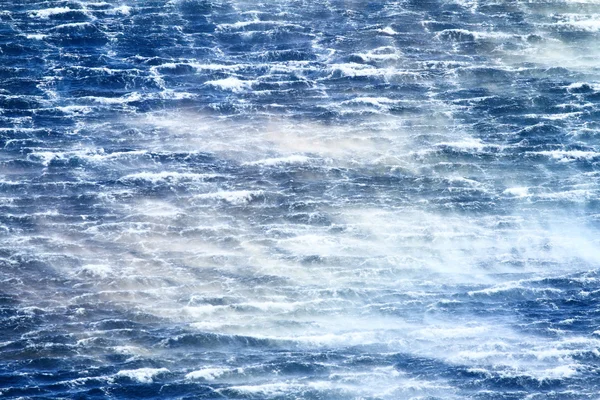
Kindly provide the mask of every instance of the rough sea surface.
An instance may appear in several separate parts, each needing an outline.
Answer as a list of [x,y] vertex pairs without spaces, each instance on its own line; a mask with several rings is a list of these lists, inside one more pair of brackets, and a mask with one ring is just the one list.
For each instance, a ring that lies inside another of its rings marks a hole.
[[210,0],[68,1],[0,0],[0,397],[8,399],[132,399],[599,399],[600,387],[600,0]]

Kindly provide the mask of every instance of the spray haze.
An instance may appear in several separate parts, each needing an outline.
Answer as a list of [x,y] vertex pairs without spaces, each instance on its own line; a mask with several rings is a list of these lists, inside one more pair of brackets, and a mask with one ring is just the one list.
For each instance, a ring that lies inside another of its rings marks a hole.
[[0,312],[0,394],[8,398],[113,397],[288,399],[515,399],[591,399],[597,396],[599,257],[598,196],[600,192],[598,125],[598,3],[594,1],[492,2],[442,0],[424,1],[156,1],[78,1],[7,5],[0,16],[7,24],[1,51],[0,130]]

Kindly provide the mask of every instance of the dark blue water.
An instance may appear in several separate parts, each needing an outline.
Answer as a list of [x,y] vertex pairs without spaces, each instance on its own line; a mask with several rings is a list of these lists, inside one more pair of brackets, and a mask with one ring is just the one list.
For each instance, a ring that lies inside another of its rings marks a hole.
[[286,399],[598,399],[600,381],[600,2],[593,0],[493,1],[459,0],[388,1],[328,0],[15,1],[3,0],[0,11],[0,397],[30,399],[79,398]]

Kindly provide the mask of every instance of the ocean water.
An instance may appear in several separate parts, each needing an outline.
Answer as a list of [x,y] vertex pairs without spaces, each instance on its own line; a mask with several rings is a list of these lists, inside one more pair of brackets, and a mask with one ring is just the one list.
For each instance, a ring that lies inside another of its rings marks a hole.
[[146,0],[66,1],[1,0],[0,15],[0,398],[34,399],[599,399],[600,385],[600,0]]

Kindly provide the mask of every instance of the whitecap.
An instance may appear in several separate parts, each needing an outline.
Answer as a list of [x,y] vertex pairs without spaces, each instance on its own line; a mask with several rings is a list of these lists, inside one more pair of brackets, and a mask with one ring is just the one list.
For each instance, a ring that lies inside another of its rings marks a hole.
[[244,81],[239,79],[235,77],[229,77],[222,79],[218,80],[214,80],[205,82],[206,85],[217,87],[224,90],[228,90],[233,92],[238,93],[251,88],[253,81]]
[[166,368],[139,368],[141,369],[127,370],[123,370],[119,371],[116,375],[118,377],[126,377],[141,383],[152,383],[155,377],[170,371]]
[[229,370],[225,368],[205,368],[203,369],[194,371],[186,374],[185,379],[190,380],[196,380],[201,379],[205,380],[210,381],[214,380],[228,372]]

